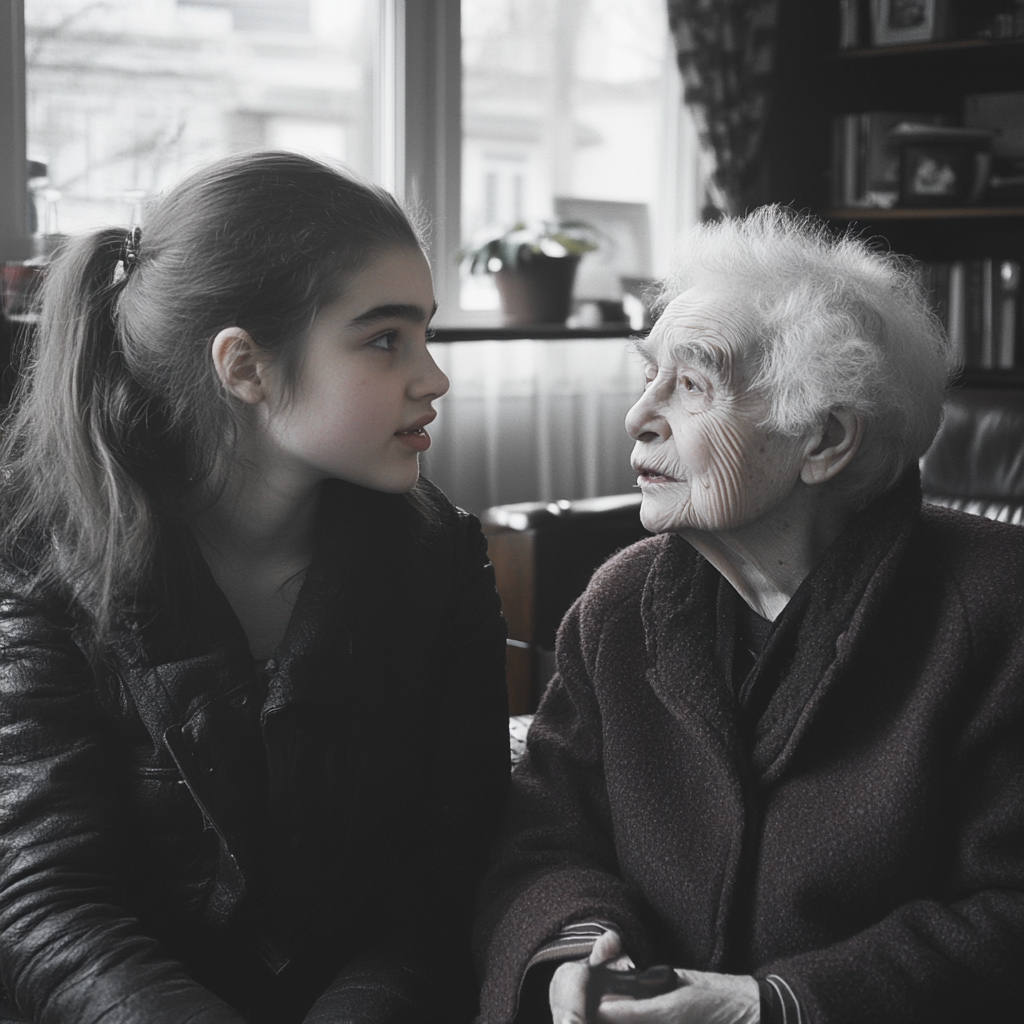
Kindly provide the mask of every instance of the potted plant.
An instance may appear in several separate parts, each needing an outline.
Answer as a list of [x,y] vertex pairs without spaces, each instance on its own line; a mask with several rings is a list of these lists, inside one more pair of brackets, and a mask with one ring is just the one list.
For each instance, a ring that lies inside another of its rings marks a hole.
[[569,314],[574,279],[581,255],[599,248],[599,231],[591,225],[577,221],[537,221],[529,223],[519,222],[509,229],[488,233],[463,251],[461,258],[473,273],[493,273],[500,297],[505,324],[564,323]]

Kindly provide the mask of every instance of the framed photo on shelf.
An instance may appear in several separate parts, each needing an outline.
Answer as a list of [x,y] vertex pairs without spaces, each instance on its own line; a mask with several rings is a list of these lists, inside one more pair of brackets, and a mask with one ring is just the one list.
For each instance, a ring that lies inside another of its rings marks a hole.
[[873,43],[877,46],[890,46],[933,41],[946,38],[949,26],[950,0],[872,0],[871,9]]
[[900,199],[902,206],[964,206],[970,201],[975,172],[973,154],[962,147],[934,145],[908,145],[903,148]]

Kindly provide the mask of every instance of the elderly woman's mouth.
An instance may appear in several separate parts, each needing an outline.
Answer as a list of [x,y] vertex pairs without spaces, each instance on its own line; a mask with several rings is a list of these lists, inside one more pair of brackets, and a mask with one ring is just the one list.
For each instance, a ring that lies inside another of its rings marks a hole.
[[641,466],[637,468],[638,477],[637,480],[638,485],[642,486],[646,484],[673,483],[677,481],[674,478],[655,468]]

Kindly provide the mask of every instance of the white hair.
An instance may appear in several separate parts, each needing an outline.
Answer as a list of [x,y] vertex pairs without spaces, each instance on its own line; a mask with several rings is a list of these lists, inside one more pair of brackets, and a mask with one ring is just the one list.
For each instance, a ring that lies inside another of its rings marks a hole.
[[865,502],[893,486],[909,465],[927,450],[940,424],[945,392],[957,363],[939,319],[931,312],[910,260],[877,250],[850,234],[836,235],[814,218],[771,205],[746,216],[698,226],[681,238],[659,301],[662,306],[688,288],[701,287],[739,296],[753,316],[754,341],[760,348],[761,366],[751,386],[768,401],[767,426],[794,437],[819,427],[830,408],[847,407],[859,412],[865,427],[860,452],[839,479]]

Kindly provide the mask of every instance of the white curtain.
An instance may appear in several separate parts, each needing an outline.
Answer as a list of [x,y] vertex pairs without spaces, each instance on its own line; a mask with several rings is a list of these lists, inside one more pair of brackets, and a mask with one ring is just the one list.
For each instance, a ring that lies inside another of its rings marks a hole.
[[623,426],[624,415],[642,390],[642,363],[624,338],[591,340],[458,342],[432,344],[431,351],[451,382],[450,392],[437,403],[438,418],[430,428],[433,444],[423,460],[423,472],[461,506],[476,513],[491,505],[525,501],[570,499],[628,492],[636,483],[628,461],[632,445]]

